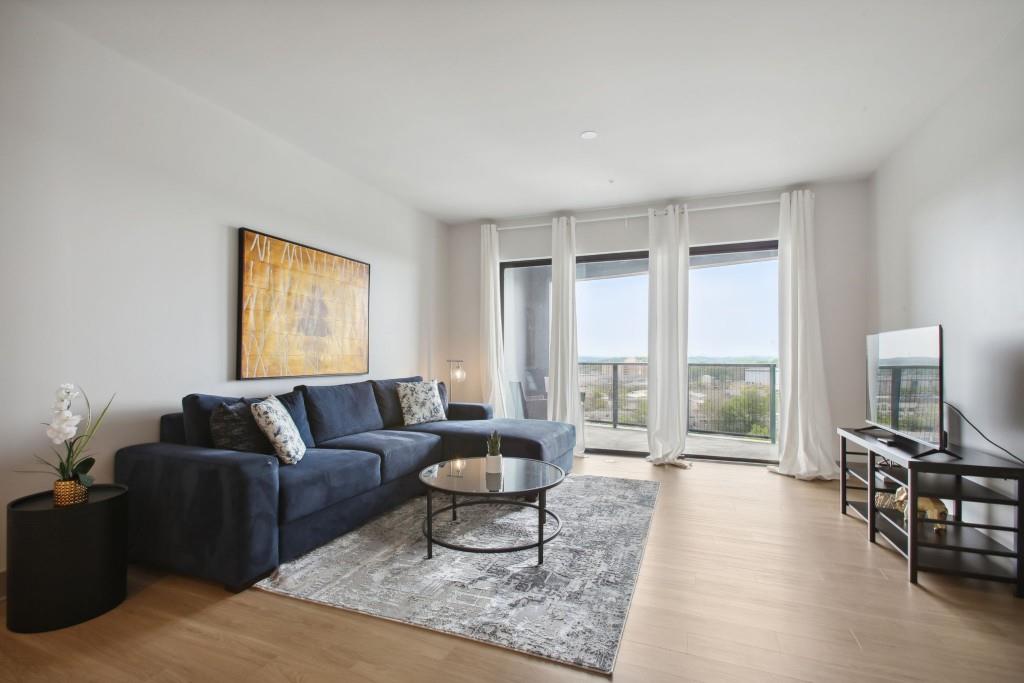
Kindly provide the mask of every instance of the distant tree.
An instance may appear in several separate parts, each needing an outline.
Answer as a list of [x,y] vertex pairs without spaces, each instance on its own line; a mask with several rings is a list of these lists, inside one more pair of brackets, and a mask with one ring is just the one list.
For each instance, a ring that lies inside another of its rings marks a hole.
[[729,433],[756,436],[767,436],[769,432],[769,398],[766,387],[756,385],[748,386],[742,388],[739,394],[731,397],[723,404],[721,411],[721,431]]

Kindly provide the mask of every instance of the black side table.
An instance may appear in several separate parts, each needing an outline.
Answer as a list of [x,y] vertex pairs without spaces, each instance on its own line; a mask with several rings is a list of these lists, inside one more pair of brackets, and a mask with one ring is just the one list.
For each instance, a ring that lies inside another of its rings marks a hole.
[[89,502],[66,507],[54,507],[51,490],[13,500],[7,507],[8,542],[7,628],[22,633],[48,631],[76,624],[100,615],[121,603],[126,595],[128,510],[128,490],[125,486],[100,484],[89,488]]

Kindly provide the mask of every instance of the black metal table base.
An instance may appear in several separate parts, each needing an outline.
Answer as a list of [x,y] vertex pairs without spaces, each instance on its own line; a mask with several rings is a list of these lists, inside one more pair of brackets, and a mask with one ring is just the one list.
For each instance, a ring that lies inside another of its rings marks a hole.
[[[537,504],[516,500],[497,498],[478,499],[460,503],[452,495],[452,504],[433,511],[432,496],[428,490],[427,499],[427,515],[423,523],[423,532],[428,544],[428,559],[433,558],[433,544],[457,551],[477,553],[505,553],[521,551],[538,548],[538,565],[543,564],[544,558],[544,546],[558,536],[562,528],[562,521],[557,514],[546,508],[545,491],[540,493],[539,500]],[[486,547],[468,546],[449,542],[433,537],[433,518],[450,510],[453,520],[457,520],[457,509],[476,505],[509,505],[519,507],[536,509],[538,513],[538,541],[514,546]],[[545,537],[545,529],[553,526],[547,521],[547,517],[551,518],[555,525],[554,532]]]

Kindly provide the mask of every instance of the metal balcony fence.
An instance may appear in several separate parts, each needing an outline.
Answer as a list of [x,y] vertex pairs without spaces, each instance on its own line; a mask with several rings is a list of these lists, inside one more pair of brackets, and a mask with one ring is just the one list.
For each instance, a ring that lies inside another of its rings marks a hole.
[[[778,386],[776,364],[689,364],[688,369],[689,393],[688,430],[692,432],[758,438],[775,443],[777,435]],[[647,411],[648,367],[646,363],[579,363],[580,390],[584,395],[584,416],[587,421],[618,426],[647,427]]]

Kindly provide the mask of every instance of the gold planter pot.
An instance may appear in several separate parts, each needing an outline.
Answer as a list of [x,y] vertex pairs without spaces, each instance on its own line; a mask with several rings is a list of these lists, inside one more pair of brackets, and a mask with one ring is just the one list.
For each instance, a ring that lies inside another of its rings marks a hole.
[[84,486],[76,480],[56,480],[53,487],[54,505],[57,507],[67,506],[84,503],[88,501],[88,488]]

